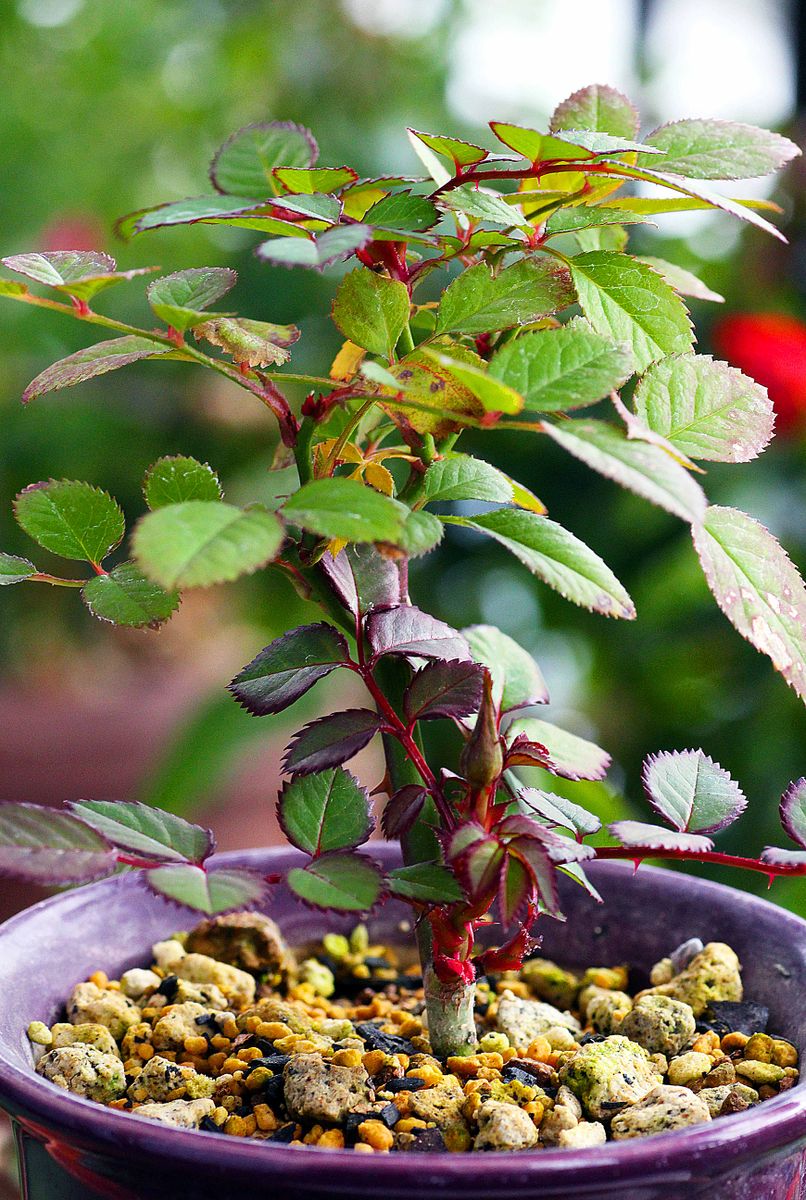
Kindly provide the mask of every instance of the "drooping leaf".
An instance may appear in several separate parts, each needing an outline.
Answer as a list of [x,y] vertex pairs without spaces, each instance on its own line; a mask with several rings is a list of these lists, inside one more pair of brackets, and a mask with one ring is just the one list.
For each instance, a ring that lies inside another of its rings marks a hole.
[[443,718],[459,718],[475,713],[481,704],[483,667],[474,661],[432,661],[416,672],[406,690],[404,697],[404,710],[408,721],[411,725],[420,720]]
[[403,238],[429,230],[438,220],[440,214],[433,202],[426,197],[415,195],[408,191],[403,191],[384,196],[369,207],[361,217],[362,221],[373,228],[376,239],[385,240]]
[[639,115],[635,107],[625,95],[612,87],[601,85],[590,85],[575,92],[557,106],[552,115],[549,126],[550,132],[555,134],[565,130],[591,130],[604,132],[616,137],[636,138],[639,128]]
[[585,419],[561,424],[544,424],[544,432],[572,455],[603,475],[688,522],[700,521],[706,509],[706,498],[700,486],[682,466],[660,447],[628,438],[626,431],[605,422]]
[[558,871],[569,878],[582,887],[593,898],[596,903],[603,904],[603,898],[597,889],[590,881],[580,864],[576,863],[568,863],[558,868]]
[[763,451],[773,434],[774,410],[765,388],[735,368],[706,356],[684,354],[671,356],[653,365],[639,381],[634,396],[636,413],[650,429],[660,434],[685,454],[698,459],[732,462],[748,462]]
[[52,364],[39,374],[26,388],[22,396],[23,403],[27,403],[41,395],[81,383],[108,372],[141,360],[170,355],[171,347],[141,336],[127,335],[122,337],[94,344]]
[[346,852],[323,855],[304,868],[294,868],[288,873],[287,880],[288,886],[300,899],[315,907],[333,911],[356,912],[368,912],[382,896],[384,891],[384,880],[379,867],[371,860],[362,854]]
[[271,171],[278,166],[307,168],[314,165],[318,156],[317,144],[309,129],[295,123],[278,121],[248,125],[230,136],[219,149],[213,159],[210,170],[211,181],[218,191],[240,196],[268,196],[276,193],[271,178]]
[[36,573],[37,569],[33,563],[24,558],[0,551],[0,586],[10,585],[23,581]]
[[258,569],[274,558],[283,541],[283,527],[276,515],[259,506],[243,509],[220,502],[192,500],[162,507],[142,518],[136,526],[133,539],[135,557],[146,574],[166,588],[205,587],[235,579]]
[[210,830],[191,823],[176,815],[139,802],[80,800],[69,804],[73,814],[95,830],[117,849],[133,856],[156,862],[187,862],[200,864],[212,854],[215,848],[215,840]]
[[377,274],[361,265],[343,278],[337,290],[333,306],[333,320],[346,338],[374,354],[391,360],[398,339],[409,317],[410,302],[406,284]]
[[747,801],[740,787],[723,768],[700,750],[678,752],[663,752],[648,756],[644,763],[642,774],[644,790],[651,807],[679,832],[713,833],[734,821],[745,809]]
[[782,797],[779,809],[781,822],[786,833],[800,846],[806,850],[806,778],[800,778],[789,785]]
[[[271,213],[270,201],[246,196],[222,195],[210,194],[157,205],[126,214],[116,222],[115,231],[123,240],[129,240],[141,233],[154,229],[209,221],[213,223],[238,223],[240,218],[245,218],[252,214]],[[278,226],[288,223],[278,221]]]
[[294,326],[285,326],[242,318],[218,317],[194,326],[194,337],[198,340],[203,338],[224,350],[236,363],[254,367],[263,367],[281,365],[288,361],[290,354],[286,348],[298,340],[301,332]]
[[[570,780],[598,780],[604,778],[610,765],[610,755],[595,744],[545,721],[530,717],[520,718],[511,725],[507,732],[508,742],[523,733],[530,741],[544,746],[549,752],[552,773]],[[528,781],[529,777],[526,769],[517,771]]]
[[265,647],[233,680],[229,689],[241,705],[254,715],[260,716],[279,712],[292,704],[303,695],[319,680],[346,663],[349,658],[347,642],[339,631],[324,621],[291,630]]
[[516,262],[494,276],[486,264],[480,263],[464,271],[442,293],[438,310],[437,333],[449,331],[476,334],[506,329],[519,325],[525,325],[551,314],[573,302],[574,294],[567,269],[555,259],[547,255],[537,254]]
[[103,837],[74,816],[59,810],[25,803],[3,802],[0,806],[0,873],[24,881],[48,886],[87,882],[111,873],[116,861],[115,852]]
[[317,237],[280,238],[261,243],[254,252],[264,261],[287,267],[299,266],[322,270],[351,256],[355,251],[364,247],[372,240],[372,229],[366,224],[356,224],[336,226],[323,232]]
[[578,840],[556,832],[545,824],[522,813],[516,813],[507,816],[502,820],[498,828],[500,835],[512,839],[510,845],[524,838],[537,841],[545,850],[552,862],[558,866],[567,862],[584,861],[592,858],[596,855],[594,848],[583,844]]
[[790,140],[775,133],[746,124],[714,119],[685,119],[664,124],[648,135],[645,145],[664,151],[663,170],[695,179],[730,180],[747,179],[770,174],[801,153],[799,148]]
[[10,269],[78,299],[87,301],[100,291],[119,282],[124,282],[141,275],[150,273],[157,268],[139,268],[121,272],[116,271],[116,261],[108,255],[100,252],[72,251],[55,251],[43,253],[33,253],[10,256],[0,260]]
[[495,354],[490,364],[490,374],[523,395],[526,409],[544,412],[563,411],[586,406],[597,402],[622,386],[632,373],[632,361],[629,352],[606,336],[596,332],[585,322],[578,320],[558,329],[527,333],[511,341]]
[[534,574],[566,598],[581,606],[608,616],[632,619],[635,615],[634,605],[622,585],[602,560],[586,545],[563,527],[548,518],[517,510],[504,509],[472,517],[447,516],[442,519],[448,523],[476,530],[491,537],[507,548]]
[[407,132],[411,141],[415,139],[432,151],[450,160],[456,168],[465,167],[482,162],[490,154],[487,150],[474,144],[448,135],[432,134],[409,128]]
[[288,520],[323,537],[347,540],[353,542],[385,542],[396,544],[401,535],[410,510],[404,505],[352,479],[336,477],[315,480],[304,485],[285,502],[283,510]]
[[203,310],[230,291],[237,281],[237,273],[229,268],[215,267],[185,269],[160,278],[150,283],[147,289],[147,299],[155,315],[177,330],[183,331],[205,320]]
[[149,627],[156,628],[165,621],[177,610],[180,600],[177,592],[164,590],[157,584],[145,577],[134,562],[124,562],[114,567],[111,571],[91,578],[82,588],[82,598],[90,611],[96,618],[116,624],[136,628]]
[[645,263],[655,270],[681,295],[717,303],[724,303],[724,297],[706,286],[696,275],[674,263],[654,256],[642,255],[636,256],[638,260]]
[[238,909],[256,908],[265,902],[268,892],[267,882],[258,872],[247,869],[237,868],[217,868],[207,871],[196,865],[172,864],[145,871],[146,882],[153,891],[172,901],[208,915],[218,915]]
[[710,588],[719,606],[738,631],[757,649],[769,656],[776,668],[801,698],[806,699],[806,587],[797,570],[773,535],[754,519],[735,509],[712,505],[707,509],[702,522],[693,526],[694,543]]
[[537,788],[526,788],[519,792],[517,798],[519,806],[528,813],[533,813],[549,823],[569,830],[575,837],[580,838],[595,834],[601,827],[601,823],[597,817],[584,808],[564,797]]
[[293,846],[315,857],[330,852],[356,847],[366,841],[373,829],[369,798],[366,791],[350,773],[339,768],[295,778],[284,785],[278,800],[278,817],[284,833]]
[[335,192],[358,179],[358,173],[352,168],[345,166],[341,167],[319,167],[313,168],[277,167],[272,170],[272,178],[278,184],[281,195],[286,192],[293,194],[297,193],[306,194]]
[[513,639],[495,627],[488,625],[476,625],[464,629],[462,633],[467,640],[473,659],[486,667],[492,677],[494,702],[502,713],[537,704],[548,703],[549,694],[541,672],[533,657]]
[[499,913],[502,926],[506,929],[523,918],[526,905],[533,894],[535,885],[531,870],[517,855],[507,853],[500,876],[498,899]]
[[631,849],[683,851],[690,854],[707,853],[713,849],[713,843],[710,838],[691,833],[686,833],[632,820],[623,820],[608,824],[608,832],[624,846]]
[[387,839],[398,839],[404,836],[416,822],[422,811],[428,794],[420,785],[408,784],[399,789],[391,796],[384,809],[381,824],[384,835]]
[[433,348],[422,351],[433,358],[448,375],[456,379],[477,398],[486,412],[516,414],[523,408],[523,398],[518,392],[507,384],[492,376],[485,370],[475,364],[465,362]]
[[192,500],[205,501],[219,501],[223,497],[218,477],[209,465],[188,456],[166,456],[157,460],[146,472],[143,488],[146,503],[151,510]]
[[404,899],[425,904],[448,904],[460,902],[465,896],[458,881],[447,866],[434,862],[425,862],[403,867],[391,871],[388,876],[388,885],[391,893]]
[[359,708],[329,714],[308,724],[295,734],[288,746],[283,765],[285,772],[300,775],[316,772],[340,765],[351,758],[366,746],[381,729],[383,722],[375,711]]
[[669,354],[690,351],[694,338],[689,315],[679,296],[659,274],[644,263],[624,254],[605,250],[598,250],[575,256],[569,265],[583,313],[598,332],[629,348],[636,370],[641,371],[651,363]]
[[401,578],[400,565],[396,560],[383,556],[372,544],[347,545],[335,558],[327,554],[320,562],[331,586],[343,604],[354,616],[366,614],[372,607],[394,605],[405,601],[405,587]]
[[105,492],[86,483],[66,480],[51,480],[30,485],[17,495],[14,505],[15,518],[22,529],[42,547],[64,558],[82,560],[97,564],[121,541],[125,530],[124,516],[118,504]]
[[388,608],[371,610],[366,622],[366,634],[375,659],[387,654],[422,658],[469,661],[471,655],[466,641],[456,630],[410,604],[402,604]]

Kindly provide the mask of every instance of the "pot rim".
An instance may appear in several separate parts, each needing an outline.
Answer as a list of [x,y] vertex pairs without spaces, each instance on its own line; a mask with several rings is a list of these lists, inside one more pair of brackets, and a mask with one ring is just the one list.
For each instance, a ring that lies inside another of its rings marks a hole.
[[[659,1174],[682,1180],[690,1176],[694,1159],[711,1158],[729,1149],[733,1161],[761,1155],[806,1135],[806,1080],[784,1094],[723,1120],[663,1134],[577,1150],[495,1151],[477,1155],[428,1152],[413,1155],[357,1155],[352,1151],[331,1149],[324,1155],[313,1146],[289,1147],[173,1127],[104,1106],[61,1089],[6,1060],[0,1048],[0,1096],[21,1107],[25,1124],[34,1125],[27,1114],[85,1140],[110,1144],[126,1151],[169,1158],[198,1167],[206,1159],[217,1168],[252,1174],[260,1166],[268,1173],[305,1176],[306,1184],[326,1187],[327,1177],[343,1168],[379,1186],[399,1181],[404,1163],[414,1176],[437,1173],[443,1183],[466,1181],[470,1162],[475,1182],[501,1185],[504,1166],[515,1169],[519,1180],[558,1185],[603,1180],[603,1175],[639,1177]],[[738,910],[768,909],[791,928],[792,938],[806,939],[806,920],[761,898],[718,883],[686,875],[688,881],[708,898],[729,893]],[[284,846],[216,854],[214,862],[226,866],[264,864],[267,856],[289,855]],[[0,925],[0,939],[25,924],[31,914],[58,907],[72,891],[41,900]],[[590,864],[595,876],[606,880],[634,874],[631,865],[613,860]],[[86,886],[96,893],[133,885],[133,875],[120,875]],[[664,880],[679,874],[663,868],[644,866],[641,872]],[[397,851],[396,845],[376,842],[371,849],[383,859]]]

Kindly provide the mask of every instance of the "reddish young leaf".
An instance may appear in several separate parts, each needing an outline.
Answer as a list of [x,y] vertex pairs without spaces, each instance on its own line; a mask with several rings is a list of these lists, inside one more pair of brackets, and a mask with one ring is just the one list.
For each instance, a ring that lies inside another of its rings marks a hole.
[[495,836],[486,835],[474,842],[451,863],[471,902],[479,902],[494,895],[498,887],[505,856],[503,846]]
[[782,797],[779,810],[781,822],[786,832],[798,845],[806,850],[806,778],[802,777],[789,785]]
[[385,807],[381,821],[381,825],[385,838],[392,840],[401,838],[410,830],[420,815],[428,793],[416,784],[409,784],[399,789],[389,800]]
[[598,746],[545,721],[534,718],[523,718],[513,723],[508,730],[508,738],[524,734],[529,742],[537,743],[539,747],[546,749],[551,760],[548,768],[552,773],[570,780],[598,780],[604,778],[610,765],[610,755]]
[[366,709],[354,709],[331,714],[310,723],[295,734],[287,749],[283,765],[285,772],[298,775],[307,774],[340,765],[351,758],[369,743],[382,726],[382,719],[373,711]]
[[552,771],[552,762],[547,747],[539,743],[531,741],[526,734],[522,733],[516,736],[507,750],[505,762],[506,769],[518,766],[525,766],[540,767]]
[[334,627],[324,622],[298,627],[269,644],[237,675],[228,688],[241,705],[254,715],[260,716],[280,712],[302,696],[320,679],[350,660],[346,639]]
[[535,839],[545,850],[552,862],[556,864],[586,860],[596,856],[593,847],[581,843],[551,829],[527,816],[516,814],[504,818],[496,829],[501,837],[523,837]]
[[0,805],[0,875],[10,876],[21,881],[49,885],[84,883],[112,873],[116,862],[116,853],[104,837],[76,817],[58,810],[26,803],[5,802]]
[[330,585],[344,606],[354,615],[364,615],[374,607],[386,607],[408,602],[399,562],[381,555],[372,543],[360,543],[346,546],[335,558],[327,553],[321,560],[320,565]]
[[415,674],[405,693],[404,706],[406,717],[411,725],[420,720],[440,718],[458,718],[468,716],[478,711],[482,699],[484,669],[480,664],[464,661],[448,660],[431,662]]
[[530,870],[521,859],[514,855],[507,853],[500,878],[498,898],[500,920],[505,929],[522,920],[528,903],[533,897],[535,886]]
[[548,913],[555,917],[562,917],[557,884],[557,874],[548,852],[536,839],[528,837],[516,837],[508,845],[509,853],[517,855],[529,870],[543,906]]
[[387,654],[437,659],[469,661],[471,657],[466,641],[456,630],[412,605],[402,604],[383,609],[375,609],[370,613],[366,623],[367,636],[375,659]]

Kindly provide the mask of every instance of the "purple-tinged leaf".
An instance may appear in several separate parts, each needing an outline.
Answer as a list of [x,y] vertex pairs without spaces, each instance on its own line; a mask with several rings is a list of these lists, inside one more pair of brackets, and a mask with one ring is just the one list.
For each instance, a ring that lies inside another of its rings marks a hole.
[[309,906],[330,911],[345,912],[368,912],[385,894],[385,881],[380,868],[374,861],[358,853],[347,852],[328,854],[316,859],[305,868],[294,868],[288,873],[287,882],[291,890]]
[[787,834],[800,846],[806,849],[806,778],[802,777],[790,784],[783,794],[780,803],[779,812],[782,825]]
[[286,836],[292,845],[315,857],[326,853],[355,847],[366,841],[374,827],[370,811],[370,801],[366,791],[349,772],[339,768],[293,779],[285,784],[279,796],[277,809],[279,822]]
[[771,847],[764,847],[764,849],[760,857],[762,862],[773,866],[794,867],[806,866],[806,850],[795,851],[790,849]]
[[449,862],[454,863],[471,847],[476,843],[485,841],[489,836],[487,832],[479,822],[470,820],[462,823],[449,833],[443,836],[445,855]]
[[270,196],[275,193],[270,179],[274,167],[309,168],[316,163],[319,151],[315,138],[309,129],[293,122],[274,121],[247,125],[231,135],[216,152],[210,167],[210,180],[219,192],[238,195]]
[[80,800],[69,805],[73,814],[100,834],[118,850],[134,856],[159,863],[182,862],[201,864],[215,850],[215,838],[210,830],[191,823],[169,812],[138,802]]
[[554,917],[562,917],[557,882],[557,872],[547,849],[532,837],[518,837],[508,843],[508,853],[517,855],[529,870],[540,897],[541,902],[547,912]]
[[388,878],[389,890],[392,894],[413,902],[428,904],[448,904],[460,902],[464,899],[464,894],[458,881],[450,868],[435,862],[422,862],[390,871]]
[[52,364],[42,372],[27,386],[22,397],[23,403],[27,403],[43,394],[81,383],[140,360],[171,355],[171,347],[141,336],[128,335],[122,337],[94,344]]
[[494,701],[503,713],[538,704],[549,703],[549,694],[541,672],[532,655],[511,638],[493,626],[476,624],[461,631],[467,640],[473,659],[487,668],[492,678]]
[[376,609],[369,613],[366,624],[366,632],[373,654],[376,659],[388,654],[435,659],[468,661],[471,657],[467,642],[456,630],[412,605],[403,604],[383,609]]
[[237,273],[232,269],[220,267],[203,267],[186,269],[161,277],[149,284],[146,293],[149,304],[156,316],[175,329],[184,331],[213,317],[228,315],[219,313],[205,314],[204,310],[232,289],[237,281]]
[[609,833],[628,849],[680,851],[693,854],[710,852],[714,847],[711,839],[697,834],[685,833],[632,820],[621,820],[607,826]]
[[60,810],[24,803],[0,802],[0,875],[10,876],[19,880],[48,886],[87,882],[111,873],[115,869],[116,853],[104,837],[75,817]]
[[525,815],[515,814],[504,818],[497,830],[501,837],[533,838],[538,841],[555,864],[582,861],[592,858],[595,854],[593,847],[588,846],[555,831]]
[[279,232],[273,226],[286,227],[291,236],[295,227],[286,221],[272,221],[270,216],[272,200],[210,194],[161,204],[131,212],[118,219],[114,227],[115,233],[126,242],[139,234],[154,229],[203,222],[233,224],[238,225],[258,216],[269,225],[267,232]]
[[758,650],[768,655],[776,668],[801,698],[806,700],[806,585],[779,542],[758,521],[735,509],[712,505],[706,511],[702,523],[693,525],[692,535],[709,586],[719,606],[738,631]]
[[415,784],[410,784],[404,786],[394,793],[385,806],[381,822],[381,826],[385,837],[390,840],[400,839],[414,826],[421,812],[427,796],[425,789]]
[[452,860],[452,866],[471,902],[476,903],[494,895],[499,885],[505,856],[504,848],[496,837],[488,834],[474,841],[457,857]]
[[350,657],[346,639],[331,624],[321,623],[299,627],[277,639],[262,650],[233,680],[229,689],[241,705],[254,715],[260,716],[280,712],[300,698],[319,680],[347,663]]
[[329,714],[308,724],[295,734],[287,749],[283,767],[286,773],[301,775],[324,770],[344,763],[364,748],[381,729],[383,722],[375,711],[360,708]]
[[688,750],[680,752],[663,752],[648,756],[643,765],[642,778],[645,794],[652,808],[675,829],[681,832],[713,833],[733,822],[745,809],[747,801],[740,787],[723,768],[700,750]]
[[399,561],[385,557],[369,542],[346,546],[335,558],[328,554],[323,557],[320,564],[331,586],[342,603],[355,616],[365,614],[375,607],[386,607],[406,603],[408,599]]
[[507,854],[501,873],[498,894],[499,915],[502,926],[507,929],[514,924],[520,923],[525,915],[528,902],[532,899],[536,887],[530,870],[520,858],[512,854]]
[[570,780],[598,780],[604,778],[610,765],[611,759],[608,753],[596,745],[547,722],[533,718],[523,718],[513,723],[508,730],[508,739],[523,734],[531,741],[539,743],[547,748],[551,761],[549,769],[554,774]]
[[468,716],[478,711],[482,699],[484,666],[474,662],[449,660],[431,662],[415,673],[404,695],[404,708],[407,720],[412,725],[419,720],[441,718],[459,718]]
[[240,868],[207,870],[197,865],[171,864],[148,870],[145,874],[147,884],[156,893],[174,902],[209,915],[217,915],[240,909],[259,907],[266,901],[269,890],[267,880],[256,871]]
[[365,247],[372,240],[373,230],[369,225],[357,224],[339,225],[326,230],[317,237],[283,237],[260,243],[255,252],[257,257],[266,262],[290,268],[298,266],[322,270],[353,255],[356,251]]
[[553,766],[547,747],[540,743],[532,741],[524,732],[516,736],[510,743],[506,754],[505,769],[510,769],[517,766],[538,767],[549,770]]
[[580,838],[594,834],[601,828],[601,823],[597,817],[579,805],[562,796],[538,789],[528,788],[520,792],[516,798],[520,807],[528,812],[534,813],[551,824],[567,829],[576,837]]

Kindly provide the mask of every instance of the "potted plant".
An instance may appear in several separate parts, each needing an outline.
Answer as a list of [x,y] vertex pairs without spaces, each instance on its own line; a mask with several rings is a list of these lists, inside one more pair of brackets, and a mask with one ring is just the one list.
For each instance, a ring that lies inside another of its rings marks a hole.
[[[50,900],[4,927],[4,980],[16,996],[4,1019],[8,1069],[0,1093],[19,1122],[29,1196],[82,1194],[155,1195],[234,1195],[270,1175],[291,1194],[407,1194],[424,1181],[420,1162],[338,1151],[322,1156],[151,1125],[51,1088],[20,1055],[21,1034],[31,1020],[51,1019],[82,971],[120,971],[146,960],[149,944],[178,923],[166,900],[209,916],[258,908],[277,914],[291,940],[315,939],[377,911],[376,928],[391,942],[404,904],[418,943],[429,1051],[444,1066],[478,1059],[477,979],[510,982],[539,942],[568,967],[625,961],[645,970],[690,935],[731,943],[744,959],[749,998],[777,1006],[777,1031],[798,1043],[805,976],[803,923],[736,892],[649,869],[636,880],[613,859],[723,863],[772,876],[806,873],[806,781],[791,784],[780,803],[784,827],[797,846],[744,858],[715,851],[710,836],[745,810],[741,787],[700,749],[649,756],[642,783],[660,824],[620,820],[592,844],[601,823],[579,803],[547,790],[544,771],[569,781],[602,779],[610,762],[604,750],[533,715],[549,694],[534,659],[503,632],[485,625],[457,631],[409,599],[408,562],[436,548],[448,528],[494,539],[569,600],[614,619],[636,616],[630,595],[595,552],[549,517],[541,500],[499,468],[456,448],[464,431],[540,433],[586,464],[688,522],[711,591],[733,624],[806,698],[806,588],[778,541],[751,516],[706,502],[698,462],[746,462],[772,437],[773,411],[764,389],[728,365],[697,354],[684,295],[714,299],[701,282],[670,262],[627,254],[628,227],[679,209],[718,209],[781,237],[765,215],[772,203],[728,198],[705,182],[770,174],[799,152],[787,139],[749,126],[700,119],[671,122],[639,141],[636,109],[616,90],[593,85],[558,105],[547,133],[492,121],[502,154],[447,136],[408,131],[428,178],[360,179],[351,167],[319,167],[312,133],[290,122],[246,126],[221,146],[210,169],[215,193],[132,213],[118,224],[124,238],[162,227],[207,221],[261,232],[260,260],[321,271],[354,258],[338,281],[331,315],[345,342],[326,376],[284,369],[300,331],[215,309],[237,280],[228,268],[193,268],[149,281],[145,296],[161,328],[127,326],[95,311],[97,294],[146,271],[119,271],[107,254],[16,254],[3,263],[27,282],[0,280],[3,296],[71,316],[115,334],[47,368],[26,388],[25,401],[146,359],[194,362],[247,389],[277,417],[280,445],[260,501],[242,508],[225,501],[215,471],[190,457],[162,457],[145,472],[146,513],[133,528],[130,557],[117,561],[126,523],[115,500],[90,484],[58,479],[34,483],[15,498],[16,521],[46,552],[90,567],[67,577],[14,555],[0,555],[0,582],[77,588],[93,616],[117,624],[154,629],[172,616],[185,589],[219,584],[266,567],[283,572],[320,617],[273,640],[229,684],[236,701],[258,717],[282,712],[332,672],[349,672],[365,685],[365,704],[311,721],[289,743],[277,812],[294,850],[214,858],[210,832],[142,804],[78,800],[62,812],[9,801],[0,808],[0,871],[55,886],[115,878]],[[561,1151],[499,1156],[443,1155],[426,1176],[436,1194],[575,1194],[669,1196],[672,1179],[707,1179],[710,1196],[738,1194],[726,1149],[743,1136],[742,1185],[767,1196],[799,1196],[806,1112],[788,1060],[768,1102],[710,1128],[684,1129],[655,1144],[631,1141]],[[374,828],[371,794],[343,766],[376,737],[384,744],[381,828],[394,847],[363,847]],[[574,1090],[570,1059],[549,1047],[567,1093]],[[438,754],[428,739],[432,720],[451,730]],[[660,196],[624,195],[633,181],[660,185]],[[283,390],[296,384],[309,391],[298,413]],[[605,888],[605,918],[591,908]]]

